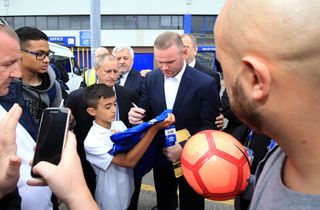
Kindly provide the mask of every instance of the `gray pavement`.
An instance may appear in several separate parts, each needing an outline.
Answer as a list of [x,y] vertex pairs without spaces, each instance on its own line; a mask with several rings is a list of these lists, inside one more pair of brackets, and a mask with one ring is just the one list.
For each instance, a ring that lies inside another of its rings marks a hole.
[[[152,171],[149,173],[143,178],[140,196],[139,199],[139,203],[138,210],[149,210],[156,205],[156,194],[154,188]],[[227,201],[222,203],[209,200],[206,200],[205,205],[205,209],[208,210],[234,210],[233,206],[232,201]]]
[[[141,190],[139,200],[138,210],[149,210],[156,205],[156,195],[153,182],[153,177],[152,172],[150,172],[143,178]],[[209,200],[206,200],[205,205],[205,209],[208,210],[234,210],[232,203],[232,201],[227,201],[222,203]],[[68,209],[65,205],[61,204],[60,210],[66,210]]]

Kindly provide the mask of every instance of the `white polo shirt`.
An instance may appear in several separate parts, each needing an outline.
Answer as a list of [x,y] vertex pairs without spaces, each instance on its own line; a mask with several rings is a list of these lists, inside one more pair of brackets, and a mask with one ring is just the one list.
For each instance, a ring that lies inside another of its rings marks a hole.
[[[129,205],[134,188],[133,170],[131,169],[118,166],[112,163],[113,156],[107,153],[113,147],[113,143],[110,138],[111,134],[111,131],[99,125],[94,121],[92,126],[84,142],[84,146],[86,155],[86,159],[90,162],[96,174],[96,183],[95,198],[101,210],[126,210]],[[127,128],[125,126],[123,123],[119,126],[113,126],[116,124],[114,122],[111,128],[117,130],[122,131]],[[116,121],[118,123],[120,122]]]

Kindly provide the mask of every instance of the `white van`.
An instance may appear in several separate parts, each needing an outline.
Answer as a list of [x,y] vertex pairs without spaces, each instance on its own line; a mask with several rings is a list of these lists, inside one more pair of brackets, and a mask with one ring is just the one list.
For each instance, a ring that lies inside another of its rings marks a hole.
[[54,52],[54,56],[53,57],[55,61],[56,62],[60,64],[68,73],[69,77],[69,81],[66,83],[69,88],[69,93],[74,90],[79,88],[80,87],[80,83],[84,80],[82,76],[79,68],[75,66],[74,57],[73,53],[72,52],[69,48],[65,47],[64,46],[49,42],[49,46],[50,50]]

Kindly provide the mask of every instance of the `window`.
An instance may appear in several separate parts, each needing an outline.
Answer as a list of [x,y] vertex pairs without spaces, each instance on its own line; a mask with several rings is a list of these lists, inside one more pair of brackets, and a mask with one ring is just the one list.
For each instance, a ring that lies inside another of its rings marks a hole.
[[172,27],[177,28],[179,28],[179,16],[172,16]]
[[24,17],[15,17],[14,20],[14,24],[15,28],[19,28],[25,26],[25,24]]
[[160,16],[149,16],[149,29],[159,29],[160,27]]
[[136,16],[125,16],[126,20],[126,28],[124,29],[136,29],[137,27],[137,23],[136,25],[137,20]]
[[59,29],[58,18],[57,16],[50,16],[46,17],[48,18],[48,29],[51,30],[57,30]]
[[81,25],[80,29],[83,30],[90,30],[90,16],[81,16]]
[[161,28],[171,28],[171,16],[161,16]]
[[[115,15],[101,15],[101,29],[104,30],[122,29],[123,30],[137,30],[141,29],[150,30],[165,29],[163,30],[178,29],[183,29],[183,15],[166,15],[162,16],[158,15]],[[61,16],[55,15],[57,16],[18,16],[10,17],[8,16],[4,18],[12,28],[16,29],[23,26],[31,26],[39,28],[41,30],[90,30],[90,15],[70,15],[72,16],[65,15]]]
[[115,16],[114,19],[114,29],[125,29],[126,27],[125,16]]
[[59,16],[59,29],[62,30],[69,30],[70,28],[70,17],[68,16]]
[[28,26],[32,27],[36,27],[36,18],[33,16],[26,16],[25,19],[25,25]]
[[36,16],[36,27],[41,30],[46,30],[48,29],[47,24],[47,17],[43,16]]
[[193,34],[197,37],[198,43],[198,45],[214,45],[213,30],[216,19],[217,16],[216,16],[210,15],[212,16],[192,16],[192,30],[191,28],[192,34]]
[[108,29],[113,29],[113,16],[102,16],[101,19],[101,28],[105,30]]
[[70,16],[70,29],[73,30],[81,30],[81,16]]
[[148,16],[138,16],[138,29],[148,29]]
[[12,17],[4,17],[5,21],[7,22],[10,27],[15,28],[14,25],[14,18]]
[[184,23],[183,25],[184,21],[184,17],[183,16],[179,16],[179,29],[184,29]]
[[192,26],[191,27],[192,33],[201,33],[203,29],[203,16],[192,16],[192,24],[191,22]]

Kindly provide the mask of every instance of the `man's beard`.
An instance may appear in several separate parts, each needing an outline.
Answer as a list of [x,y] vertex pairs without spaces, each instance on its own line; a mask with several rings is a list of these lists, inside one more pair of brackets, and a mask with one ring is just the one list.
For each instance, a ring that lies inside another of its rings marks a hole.
[[241,121],[242,121],[250,127],[255,129],[257,131],[261,131],[261,127],[262,121],[260,114],[255,105],[250,101],[248,99],[245,95],[244,91],[239,81],[239,75],[236,79],[235,84],[231,87],[232,89],[233,98],[230,101],[231,108]]

